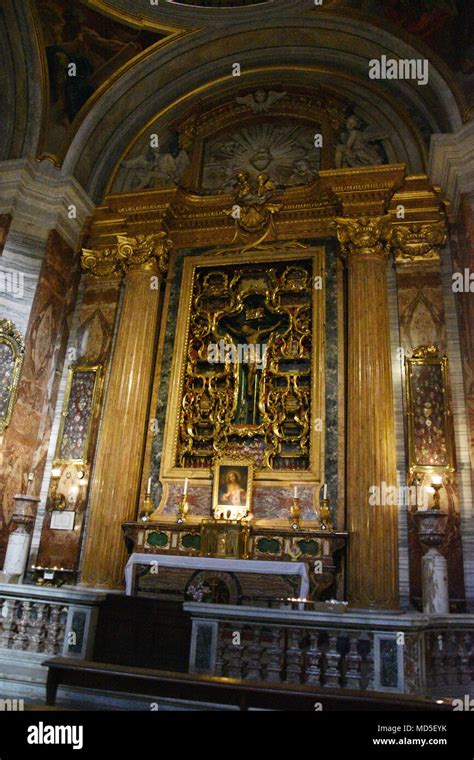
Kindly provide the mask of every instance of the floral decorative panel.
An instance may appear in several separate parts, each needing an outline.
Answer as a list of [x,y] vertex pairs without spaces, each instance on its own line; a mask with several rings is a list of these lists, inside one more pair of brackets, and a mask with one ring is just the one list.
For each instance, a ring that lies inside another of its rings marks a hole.
[[95,410],[95,402],[97,395],[97,387],[100,374],[98,367],[76,367],[69,370],[68,385],[64,404],[63,417],[55,460],[58,461],[87,461],[91,423]]
[[414,420],[414,441],[416,461],[419,465],[436,466],[447,466],[447,453],[445,419],[446,413],[440,364],[427,366],[416,366],[412,368],[413,386]]
[[10,421],[17,390],[23,360],[24,350],[24,345],[23,338],[11,321],[3,319],[0,322],[0,435],[4,431]]
[[450,470],[453,466],[453,449],[451,419],[449,407],[447,385],[447,359],[430,356],[407,359],[407,381],[409,436],[409,464],[411,470],[441,468]]
[[10,401],[11,390],[13,382],[13,377],[15,366],[15,358],[11,346],[6,343],[0,343],[0,416],[5,419]]

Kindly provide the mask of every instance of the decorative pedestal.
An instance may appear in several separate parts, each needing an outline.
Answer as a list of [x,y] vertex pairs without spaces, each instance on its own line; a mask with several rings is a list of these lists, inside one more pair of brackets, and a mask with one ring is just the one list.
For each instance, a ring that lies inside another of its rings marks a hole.
[[4,565],[3,571],[0,575],[0,581],[10,583],[21,583],[26,569],[31,540],[31,537],[38,506],[40,498],[27,495],[18,494],[14,496],[15,506],[12,521],[14,526],[10,535]]
[[417,521],[420,540],[429,549],[422,559],[422,583],[423,613],[428,614],[438,614],[443,615],[449,613],[449,602],[447,568],[446,559],[442,556],[437,547],[441,545],[444,540],[448,516],[447,512],[437,509],[419,510],[414,514]]

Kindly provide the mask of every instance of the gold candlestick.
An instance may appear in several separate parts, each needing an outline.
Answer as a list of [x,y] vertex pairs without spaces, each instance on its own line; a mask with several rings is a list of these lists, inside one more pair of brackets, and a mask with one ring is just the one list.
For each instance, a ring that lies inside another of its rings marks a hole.
[[142,509],[140,517],[142,521],[150,521],[150,516],[154,510],[154,505],[150,494],[146,494],[145,498],[142,504]]
[[432,509],[436,510],[440,510],[441,506],[440,498],[440,494],[439,492],[443,486],[442,476],[436,475],[432,477],[431,486],[434,492],[433,497],[433,502]]
[[300,503],[300,499],[296,497],[293,497],[293,503],[290,509],[291,520],[292,524],[292,528],[296,530],[296,529],[300,527],[301,510]]
[[326,498],[321,501],[320,510],[319,509],[320,515],[321,526],[323,530],[327,530],[332,531],[333,529],[330,521],[330,517],[331,513],[329,503],[330,505],[329,499]]
[[189,504],[187,499],[187,495],[183,495],[183,497],[179,505],[178,510],[179,515],[178,520],[179,523],[185,522],[189,509]]

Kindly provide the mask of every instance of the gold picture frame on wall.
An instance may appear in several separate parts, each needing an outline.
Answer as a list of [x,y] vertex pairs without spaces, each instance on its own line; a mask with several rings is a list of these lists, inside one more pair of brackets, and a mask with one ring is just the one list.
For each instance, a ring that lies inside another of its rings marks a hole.
[[54,465],[65,464],[73,464],[84,465],[88,463],[90,458],[91,436],[93,423],[98,415],[103,376],[102,365],[84,365],[78,364],[69,367],[62,413],[54,460]]
[[10,423],[19,385],[21,371],[23,363],[25,348],[23,337],[12,321],[5,319],[0,319],[0,437]]
[[[189,409],[189,394],[185,391],[192,373],[188,341],[195,322],[195,283],[201,272],[215,269],[222,281],[224,268],[229,268],[228,283],[234,278],[237,269],[249,266],[267,265],[270,272],[277,266],[285,266],[289,273],[289,281],[302,261],[307,262],[311,269],[313,282],[323,283],[321,287],[311,287],[309,304],[311,352],[308,358],[307,391],[309,402],[307,413],[307,466],[297,471],[299,479],[309,483],[320,482],[323,475],[325,403],[325,340],[324,332],[326,299],[325,292],[325,245],[309,246],[279,243],[244,252],[236,247],[220,251],[218,256],[211,251],[201,256],[187,256],[184,260],[179,302],[180,319],[176,329],[167,410],[163,437],[164,441],[160,478],[164,484],[188,477],[197,480],[209,481],[209,466],[194,467],[179,461],[180,431],[189,429],[187,424],[183,425],[183,410]],[[260,481],[288,482],[290,470],[271,468],[254,461],[254,477]],[[255,441],[259,433],[258,425],[232,424],[231,432],[234,440],[243,440],[248,427],[248,438]],[[235,456],[219,439],[214,436],[214,456]],[[215,289],[216,295],[220,294],[226,283],[219,282]],[[315,420],[322,420],[322,428],[315,425]],[[298,285],[294,284],[294,293],[298,293]],[[224,421],[221,431],[225,429],[228,422]],[[275,433],[273,441],[280,440]],[[290,295],[293,287],[288,284]]]
[[220,458],[216,460],[213,469],[212,513],[216,519],[239,520],[251,514],[253,481],[253,463],[250,458]]
[[449,393],[449,373],[448,358],[440,355],[436,346],[420,346],[413,351],[412,358],[405,357],[408,442],[408,463],[410,473],[435,471],[442,472],[454,471],[455,465],[452,413],[450,408]]

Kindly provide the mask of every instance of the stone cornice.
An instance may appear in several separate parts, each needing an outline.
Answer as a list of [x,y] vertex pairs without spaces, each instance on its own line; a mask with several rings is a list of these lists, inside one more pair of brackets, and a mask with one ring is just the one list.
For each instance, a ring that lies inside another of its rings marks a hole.
[[[334,220],[336,216],[354,217],[391,215],[392,224],[399,224],[401,209],[404,223],[434,223],[444,216],[443,200],[438,190],[433,187],[425,175],[406,176],[405,165],[384,166],[322,171],[316,183],[275,193],[274,200],[283,207],[274,217],[276,233],[272,238],[281,240],[335,236]],[[167,188],[106,196],[104,204],[96,209],[87,248],[106,249],[117,246],[117,235],[135,235],[163,231],[167,232],[175,248],[232,244],[235,232],[234,220],[229,214],[234,202],[231,195],[199,196],[178,188]]]
[[94,210],[94,205],[82,187],[74,177],[67,175],[47,160],[41,161],[26,159],[19,159],[0,163],[0,214],[11,214],[12,219],[11,230],[19,229],[23,225],[28,225],[29,234],[34,236],[36,227],[40,238],[44,236],[44,229],[55,229],[71,247],[76,248],[80,242],[87,219],[91,216]]
[[454,213],[458,211],[461,193],[474,193],[474,121],[470,121],[461,128],[457,133],[449,134],[432,134],[428,173],[433,182],[440,185],[452,204]]

